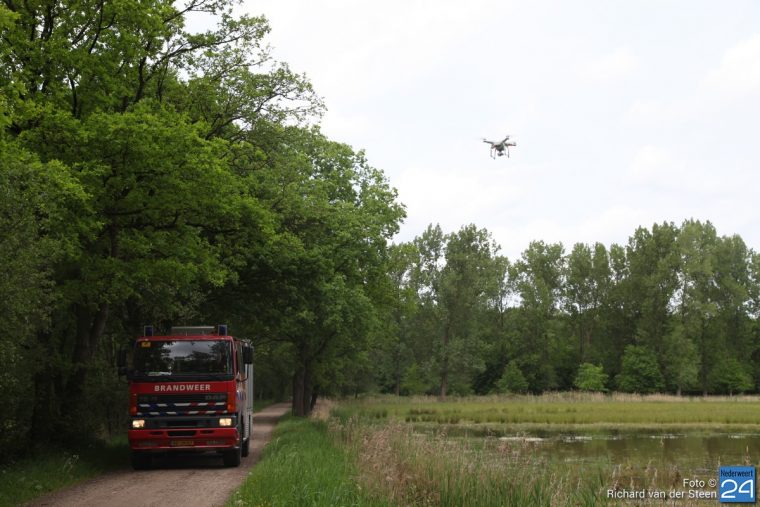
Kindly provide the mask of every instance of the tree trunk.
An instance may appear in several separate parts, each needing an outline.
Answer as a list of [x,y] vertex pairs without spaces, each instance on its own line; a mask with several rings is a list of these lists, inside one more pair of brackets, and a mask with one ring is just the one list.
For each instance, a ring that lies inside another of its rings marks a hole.
[[443,355],[441,373],[440,396],[441,400],[445,400],[447,395],[449,370],[449,353],[450,331],[450,325],[447,321],[444,331],[443,342]]
[[304,372],[303,367],[298,367],[293,376],[293,386],[292,409],[292,414],[295,416],[304,416],[303,408],[304,392]]
[[311,413],[311,406],[312,396],[314,392],[314,388],[313,377],[309,363],[304,366],[304,378],[303,382],[304,386],[303,390],[302,407],[302,415],[307,416]]
[[96,355],[107,321],[110,307],[108,303],[102,303],[94,314],[82,305],[75,305],[74,310],[77,317],[77,327],[71,365],[71,375],[66,379],[63,398],[59,402],[66,400],[62,405],[61,410],[62,415],[76,417],[79,408],[87,404],[88,400],[84,399],[84,387],[87,381],[87,375],[91,368],[92,360]]
[[310,361],[302,358],[301,364],[296,371],[293,377],[293,390],[292,413],[296,416],[308,416],[312,408],[312,400],[315,404],[317,394],[314,387],[312,370]]
[[309,413],[311,413],[314,409],[316,405],[318,399],[319,387],[318,385],[315,385],[312,391],[312,392],[309,409]]

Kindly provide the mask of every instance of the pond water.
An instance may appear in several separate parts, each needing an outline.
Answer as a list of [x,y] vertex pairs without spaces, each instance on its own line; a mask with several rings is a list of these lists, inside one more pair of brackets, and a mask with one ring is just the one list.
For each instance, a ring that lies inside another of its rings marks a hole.
[[524,441],[532,445],[533,452],[562,461],[588,461],[592,462],[609,461],[613,463],[638,462],[649,460],[664,464],[714,469],[714,464],[735,465],[743,464],[748,458],[750,462],[757,462],[760,455],[760,433],[657,433],[649,432],[618,431],[601,433],[557,433],[541,432],[532,434],[501,437],[503,441]]

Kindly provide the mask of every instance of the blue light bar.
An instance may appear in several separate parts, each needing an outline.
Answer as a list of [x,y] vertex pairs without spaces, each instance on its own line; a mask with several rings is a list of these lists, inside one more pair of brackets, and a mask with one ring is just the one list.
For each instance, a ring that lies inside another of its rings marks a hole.
[[225,324],[221,324],[219,325],[218,326],[218,335],[223,336],[227,336],[227,325]]

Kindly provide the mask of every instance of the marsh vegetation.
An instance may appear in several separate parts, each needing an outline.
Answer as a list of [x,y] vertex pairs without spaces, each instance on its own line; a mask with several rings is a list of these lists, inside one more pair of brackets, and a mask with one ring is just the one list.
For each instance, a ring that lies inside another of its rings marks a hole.
[[[339,460],[338,468],[329,459],[319,458],[312,473],[308,467],[299,473],[299,484],[310,482],[305,477],[324,473],[325,468],[336,468],[355,485],[350,497],[354,505],[512,505],[517,506],[618,505],[620,500],[608,498],[607,490],[686,491],[683,479],[713,479],[720,465],[757,465],[760,454],[760,403],[757,397],[686,398],[661,395],[606,395],[582,393],[553,393],[540,396],[500,396],[449,398],[445,403],[431,397],[377,397],[325,405],[318,412],[319,422],[308,423],[322,433],[323,442]],[[282,458],[308,454],[309,442],[303,438],[301,450],[291,449],[287,453],[271,451]],[[310,498],[334,498],[334,493],[322,492]],[[265,458],[260,467],[261,473],[273,463]],[[686,498],[678,504],[686,506],[700,502]],[[661,499],[650,499],[652,505],[662,505]],[[291,490],[281,483],[280,491]]]

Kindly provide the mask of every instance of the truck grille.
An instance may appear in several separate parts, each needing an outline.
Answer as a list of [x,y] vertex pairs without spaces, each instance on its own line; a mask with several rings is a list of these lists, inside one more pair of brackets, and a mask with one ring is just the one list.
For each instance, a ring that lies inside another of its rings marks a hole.
[[226,408],[227,393],[206,393],[204,394],[186,394],[138,395],[137,404],[137,416],[195,415],[212,415],[224,413]]

